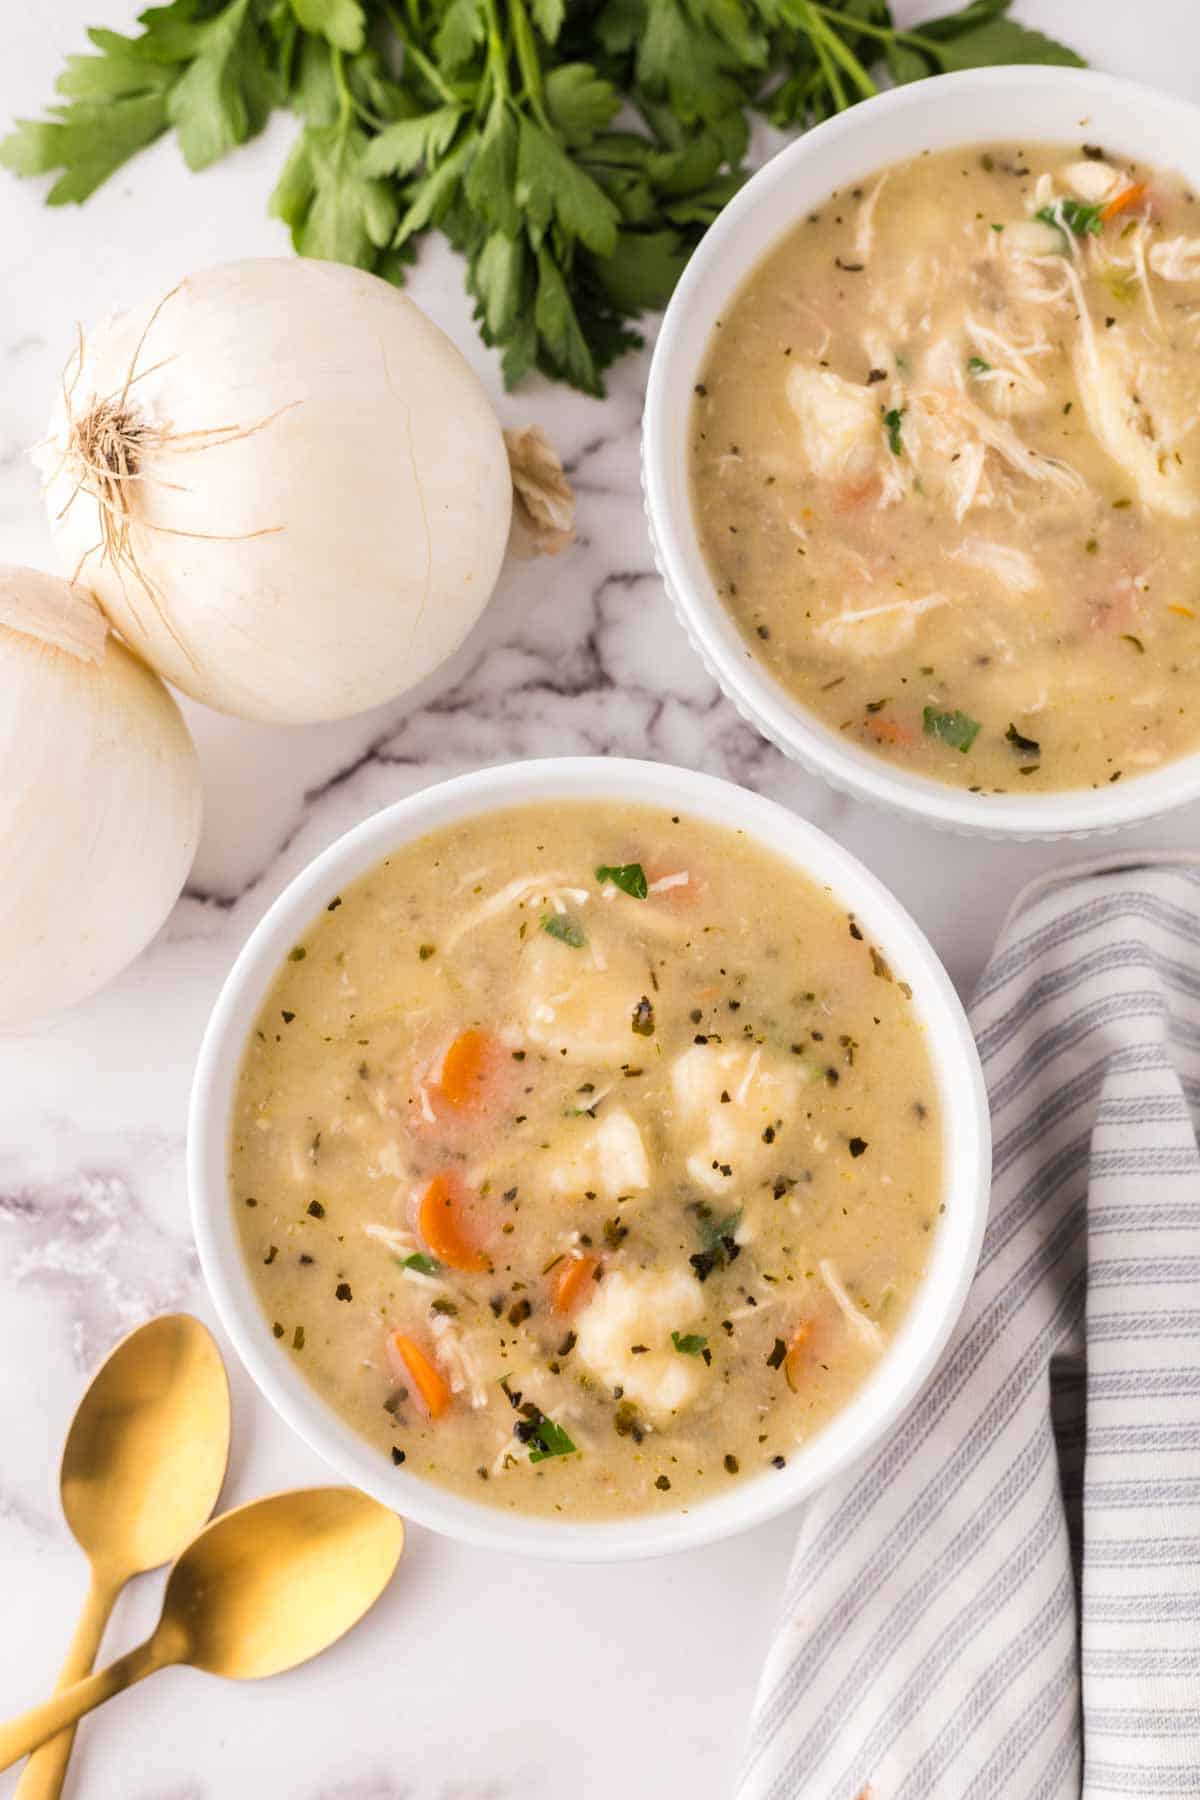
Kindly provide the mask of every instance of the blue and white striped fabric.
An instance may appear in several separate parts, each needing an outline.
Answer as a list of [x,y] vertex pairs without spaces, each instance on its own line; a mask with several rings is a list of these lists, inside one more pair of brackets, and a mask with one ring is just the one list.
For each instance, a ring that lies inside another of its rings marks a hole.
[[991,1214],[980,1269],[962,1321],[933,1379],[891,1439],[806,1509],[779,1625],[759,1689],[737,1800],[1100,1800],[1100,1796],[1200,1796],[1200,1162],[1192,1116],[1200,1097],[1200,866],[1183,861],[1109,862],[1054,875],[1024,893],[1010,916],[978,991],[972,1015],[991,1098],[996,1151]]

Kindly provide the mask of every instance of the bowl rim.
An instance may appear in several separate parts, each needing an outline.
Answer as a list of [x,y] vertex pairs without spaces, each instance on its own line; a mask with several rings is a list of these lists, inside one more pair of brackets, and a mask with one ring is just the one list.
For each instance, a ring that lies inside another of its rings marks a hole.
[[[223,1327],[258,1390],[307,1445],[357,1486],[421,1524],[477,1547],[577,1562],[629,1560],[697,1547],[764,1522],[789,1508],[870,1450],[902,1414],[930,1375],[958,1319],[974,1275],[986,1222],[991,1166],[990,1121],[981,1065],[964,1010],[937,955],[899,902],[858,860],[813,825],[775,802],[708,774],[634,759],[565,757],[494,766],[430,785],[362,820],[306,865],[275,899],[240,951],[211,1012],[198,1057],[188,1111],[187,1175],[193,1227],[202,1270]],[[946,1138],[940,1215],[921,1292],[892,1346],[854,1399],[780,1472],[769,1470],[683,1512],[598,1521],[563,1521],[481,1505],[396,1466],[335,1414],[273,1338],[242,1258],[228,1181],[228,1146],[233,1096],[249,1030],[286,954],[340,887],[404,844],[457,820],[502,808],[588,800],[660,806],[738,829],[795,864],[854,912],[895,969],[911,982],[937,1081]]]
[[[1200,185],[1200,106],[1149,85],[1088,68],[1030,64],[952,72],[886,91],[817,125],[774,155],[734,196],[702,238],[668,304],[651,358],[643,420],[641,471],[645,509],[655,562],[681,623],[706,667],[739,712],[767,739],[839,791],[935,827],[996,838],[1049,839],[1110,831],[1157,817],[1200,796],[1200,749],[1119,784],[1022,796],[975,795],[905,771],[838,736],[785,690],[750,651],[706,576],[698,583],[691,573],[702,562],[687,497],[680,508],[672,499],[670,477],[686,427],[686,412],[671,395],[691,392],[698,371],[695,358],[681,370],[680,331],[711,280],[721,286],[724,305],[770,248],[747,255],[736,247],[744,224],[830,151],[871,132],[881,120],[895,119],[907,135],[885,155],[873,156],[858,174],[838,177],[838,186],[919,152],[931,113],[947,102],[995,92],[1061,105],[1064,95],[1082,108],[1112,106],[1154,121],[1147,134],[1186,136],[1195,144],[1196,181]],[[1018,135],[1058,141],[1062,130],[1021,129]],[[1079,126],[1105,140],[1105,121],[1088,119]],[[778,243],[790,227],[782,222],[770,241]],[[980,135],[958,139],[964,146],[985,139]]]

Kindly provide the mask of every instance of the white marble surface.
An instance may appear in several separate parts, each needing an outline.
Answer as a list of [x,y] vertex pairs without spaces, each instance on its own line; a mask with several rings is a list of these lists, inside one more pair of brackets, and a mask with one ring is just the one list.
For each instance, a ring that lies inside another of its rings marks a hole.
[[[827,792],[741,725],[690,652],[652,571],[637,489],[637,438],[646,360],[627,360],[602,404],[536,383],[502,398],[494,362],[476,341],[453,258],[427,252],[410,291],[456,339],[488,381],[506,422],[539,421],[569,456],[580,495],[581,543],[557,563],[514,569],[453,666],[409,700],[346,724],[301,730],[243,726],[189,708],[204,764],[208,822],[189,890],[159,938],[114,987],[48,1028],[0,1043],[0,1710],[17,1710],[46,1691],[83,1588],[83,1566],[57,1511],[56,1473],[61,1437],[86,1373],[122,1331],[153,1312],[186,1306],[212,1319],[190,1241],[182,1176],[185,1102],[193,1056],[209,1008],[241,941],[292,872],[353,821],[444,774],[508,758],[563,752],[642,754],[722,772],[795,806],[861,855],[914,911],[965,990],[980,967],[1001,914],[1024,877],[1076,854],[1069,847],[1011,848],[953,840],[896,823]],[[400,1578],[370,1621],[317,1666],[250,1689],[170,1671],[87,1724],[70,1791],[99,1800],[567,1800],[714,1800],[726,1793],[794,1527],[786,1518],[732,1543],[654,1565],[580,1571],[495,1559],[414,1529]],[[75,326],[215,260],[286,249],[263,207],[293,126],[279,117],[264,138],[200,178],[187,175],[169,142],[130,165],[83,210],[45,211],[36,188],[0,177],[0,562],[50,560],[28,445],[38,439]],[[1097,63],[1200,98],[1200,18],[1192,0],[1022,0],[1021,15],[1075,41]],[[131,0],[22,0],[0,16],[0,122],[46,98],[65,53],[81,48],[84,24],[132,18]],[[228,1500],[321,1479],[326,1473],[259,1401],[231,1357],[237,1426]],[[108,1645],[124,1648],[155,1616],[160,1580],[145,1577],[121,1604]],[[1130,843],[1195,846],[1200,817],[1194,808],[1129,838]]]

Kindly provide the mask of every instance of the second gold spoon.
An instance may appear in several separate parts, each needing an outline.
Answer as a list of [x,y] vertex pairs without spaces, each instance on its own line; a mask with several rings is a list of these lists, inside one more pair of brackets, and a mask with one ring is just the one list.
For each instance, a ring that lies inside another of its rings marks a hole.
[[[202,1528],[216,1504],[227,1466],[231,1425],[228,1381],[216,1343],[200,1320],[181,1314],[156,1318],[121,1340],[95,1375],[76,1412],[64,1450],[59,1484],[66,1521],[92,1565],[89,1591],[58,1681],[59,1690],[75,1683],[92,1670],[109,1614],[120,1590],[131,1577],[171,1561]],[[75,1736],[73,1725],[36,1750],[22,1774],[14,1800],[58,1800]]]
[[281,1493],[218,1516],[183,1552],[169,1575],[159,1624],[149,1639],[105,1668],[0,1728],[0,1770],[96,1706],[161,1668],[181,1663],[232,1679],[257,1679],[280,1673],[314,1657],[348,1631],[376,1601],[392,1577],[403,1546],[402,1520],[377,1502],[350,1488],[324,1488]]

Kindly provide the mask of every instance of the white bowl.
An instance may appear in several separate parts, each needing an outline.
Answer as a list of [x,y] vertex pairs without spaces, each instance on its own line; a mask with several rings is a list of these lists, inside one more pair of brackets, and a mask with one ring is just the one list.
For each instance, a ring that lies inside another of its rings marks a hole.
[[[777,1514],[830,1479],[889,1430],[929,1376],[962,1308],[973,1275],[985,1225],[990,1177],[990,1129],[981,1069],[967,1021],[945,971],[913,921],[867,869],[825,835],[776,804],[715,778],[665,765],[614,759],[570,758],[506,765],[443,782],[380,812],[346,834],[305,869],[276,900],[243,949],[218,998],[198,1058],[189,1116],[188,1175],[195,1234],[206,1280],[228,1335],[260,1390],[295,1431],[342,1475],[413,1520],[476,1545],[569,1560],[627,1559],[678,1550],[727,1536]],[[235,1089],[248,1033],[288,951],[334,894],[403,844],[462,818],[526,803],[590,799],[655,805],[742,830],[824,884],[856,915],[896,972],[911,984],[936,1075],[946,1137],[943,1204],[919,1298],[879,1367],[848,1407],[779,1471],[770,1470],[680,1514],[570,1523],[503,1512],[441,1489],[389,1461],[351,1429],[309,1385],[288,1353],[275,1341],[243,1261],[229,1188],[229,1153]]]
[[654,557],[681,620],[705,664],[745,718],[766,737],[840,790],[934,825],[998,837],[1036,838],[1092,834],[1144,820],[1200,796],[1200,753],[1114,786],[1049,794],[978,796],[905,771],[845,740],[789,695],[750,651],[719,598],[698,541],[689,493],[687,444],[693,392],[717,320],[755,267],[796,222],[836,190],[858,182],[879,168],[922,152],[981,142],[1099,142],[1113,153],[1181,172],[1200,189],[1200,109],[1166,94],[1091,70],[1032,66],[990,68],[942,76],[888,92],[820,125],[784,149],[747,183],[704,236],[667,308],[652,360],[643,425],[643,484]]

